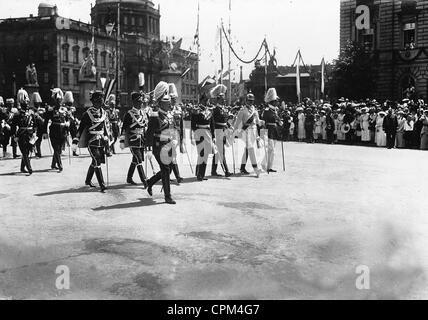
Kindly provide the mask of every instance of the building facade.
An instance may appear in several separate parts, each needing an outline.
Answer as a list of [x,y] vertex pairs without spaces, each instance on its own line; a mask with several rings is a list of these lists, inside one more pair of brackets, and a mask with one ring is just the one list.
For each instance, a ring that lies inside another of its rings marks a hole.
[[428,1],[418,0],[341,0],[340,15],[340,46],[342,50],[350,40],[364,45],[367,51],[372,54],[377,66],[376,75],[376,98],[396,100],[404,98],[410,87],[415,89],[415,98],[428,98]]
[[[138,74],[142,71],[145,75],[145,91],[152,91],[161,78],[161,71],[171,66],[165,63],[165,55],[172,43],[160,41],[160,11],[150,0],[97,0],[91,11],[92,24],[88,24],[59,16],[57,7],[49,4],[40,4],[38,15],[22,18],[0,19],[0,96],[9,97],[15,96],[18,89],[26,85],[25,69],[28,64],[35,63],[38,74],[39,91],[44,101],[49,101],[51,88],[58,87],[65,91],[72,91],[75,96],[75,101],[79,103],[79,71],[85,59],[92,53],[97,71],[97,87],[101,89],[100,78],[115,78],[118,70],[122,105],[129,103],[129,93],[140,88]],[[180,49],[169,53],[168,63],[175,62],[174,67],[183,72],[191,68],[181,79],[182,87],[186,89],[181,98],[190,101],[197,101],[196,89],[198,82],[198,58],[196,54]],[[120,12],[120,35],[118,38],[117,15]],[[109,34],[106,27],[110,22],[114,26]],[[116,60],[116,51],[120,51],[120,58]],[[119,61],[119,69],[115,64]]]

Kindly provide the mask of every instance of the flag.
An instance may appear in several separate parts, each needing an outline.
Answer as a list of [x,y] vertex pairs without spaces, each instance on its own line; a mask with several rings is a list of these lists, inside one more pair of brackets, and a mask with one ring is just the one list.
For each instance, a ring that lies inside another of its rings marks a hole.
[[200,19],[200,4],[198,0],[198,10],[197,23],[197,27],[196,32],[194,38],[194,44],[198,46],[199,46],[199,35]]
[[321,93],[324,97],[325,89],[325,60],[326,59],[322,58],[321,65]]
[[301,94],[300,77],[300,62],[301,58],[300,53],[300,49],[298,52],[296,68],[296,83],[297,95],[298,101],[300,104],[301,100]]
[[191,69],[192,68],[188,68],[182,73],[181,78],[184,78],[186,75]]
[[109,79],[108,83],[106,87],[105,96],[105,103],[107,102],[110,96],[113,91],[113,89],[116,83],[116,79],[114,77],[113,79]]

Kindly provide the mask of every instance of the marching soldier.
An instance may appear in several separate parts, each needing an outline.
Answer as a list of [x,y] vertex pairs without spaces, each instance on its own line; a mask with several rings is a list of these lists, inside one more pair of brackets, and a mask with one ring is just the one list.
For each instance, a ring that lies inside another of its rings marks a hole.
[[214,137],[215,143],[218,153],[214,155],[212,165],[211,176],[222,176],[217,173],[217,168],[219,161],[222,165],[226,177],[230,177],[232,175],[229,171],[226,159],[225,149],[226,139],[226,130],[231,127],[228,121],[230,114],[224,104],[224,99],[227,89],[225,85],[220,84],[211,90],[211,94],[212,98],[216,99],[216,105],[213,110],[213,117]]
[[258,130],[257,126],[263,125],[263,121],[260,120],[258,112],[253,104],[255,100],[254,94],[249,93],[246,98],[246,105],[242,107],[237,116],[234,126],[237,130],[242,130],[242,136],[241,136],[245,143],[245,147],[242,159],[240,171],[242,175],[249,175],[246,169],[246,165],[249,156],[254,170],[254,171],[259,178],[261,171],[258,167],[255,149],[260,142],[260,139],[258,135]]
[[18,146],[14,136],[11,130],[10,130],[14,116],[18,113],[18,109],[14,107],[16,101],[12,98],[8,98],[10,99],[6,99],[5,106],[6,104],[7,114],[7,120],[5,120],[5,125],[8,125],[4,129],[4,138],[6,145],[6,147],[9,143],[9,140],[12,148],[12,152],[14,160],[15,159],[22,157],[21,156],[17,154],[17,150]]
[[133,181],[133,177],[136,167],[144,188],[147,188],[147,179],[143,168],[145,141],[145,131],[147,127],[148,120],[143,110],[142,111],[143,95],[139,92],[133,92],[131,95],[133,107],[124,117],[122,130],[121,145],[123,145],[130,148],[133,157],[128,172],[127,179],[127,183],[133,185],[137,184]]
[[116,99],[115,95],[111,94],[108,100],[108,108],[107,112],[110,125],[111,145],[110,149],[113,154],[116,154],[115,149],[115,145],[119,136],[119,130],[120,132],[119,123],[119,111],[116,107]]
[[151,157],[153,153],[160,167],[161,171],[159,172],[147,181],[148,185],[147,190],[150,196],[153,196],[152,187],[161,179],[165,197],[165,202],[169,204],[177,204],[171,197],[170,182],[170,176],[173,164],[172,159],[172,150],[173,146],[172,142],[174,138],[173,130],[174,132],[173,116],[171,110],[171,100],[169,94],[169,85],[165,82],[160,82],[156,87],[154,93],[154,98],[158,108],[157,112],[153,112],[149,120],[147,132],[147,148],[153,150],[148,152],[147,157]]
[[174,123],[173,122],[174,128],[174,138],[172,142],[173,146],[172,155],[173,159],[172,170],[177,180],[178,185],[184,180],[180,175],[179,168],[177,162],[177,147],[179,147],[180,153],[184,153],[183,147],[184,139],[183,140],[184,134],[184,127],[183,112],[180,106],[176,104],[178,96],[177,90],[175,84],[171,83],[169,85],[169,93],[171,100],[172,111]]
[[73,95],[71,91],[67,91],[64,95],[64,102],[66,106],[68,109],[68,118],[70,126],[69,127],[69,131],[72,142],[72,149],[73,155],[74,157],[78,157],[77,150],[78,139],[77,138],[77,130],[79,125],[79,121],[75,115],[76,109],[73,105],[74,103],[74,99]]
[[87,148],[92,158],[92,162],[88,169],[85,184],[92,188],[96,187],[92,183],[92,178],[95,172],[102,193],[107,189],[104,180],[101,166],[105,161],[105,148],[108,143],[108,135],[106,125],[106,114],[102,107],[104,104],[104,95],[102,91],[94,91],[91,97],[92,106],[84,113],[78,130],[77,137],[79,140],[79,147],[83,148]]
[[192,114],[191,121],[191,127],[192,133],[191,137],[192,145],[196,145],[198,154],[198,158],[196,168],[196,175],[198,181],[202,181],[207,180],[205,176],[208,159],[209,154],[212,153],[213,147],[213,143],[212,138],[213,134],[212,119],[212,113],[210,109],[206,106],[200,104],[199,110]]
[[48,132],[47,128],[50,119],[51,123],[49,130],[49,136],[52,146],[53,150],[53,154],[51,166],[51,170],[57,170],[62,173],[63,169],[61,155],[63,150],[64,150],[67,139],[69,132],[70,123],[67,109],[62,105],[64,95],[61,89],[56,88],[52,90],[53,107],[49,107],[45,117],[45,124],[46,128],[45,132]]
[[268,148],[266,157],[267,163],[267,173],[273,173],[278,172],[272,168],[275,156],[275,143],[278,138],[278,133],[277,126],[282,126],[282,122],[277,112],[277,107],[279,102],[279,98],[275,88],[270,88],[266,94],[265,101],[268,105],[268,106],[263,112],[261,117],[265,124],[265,126],[268,132]]
[[12,120],[11,130],[14,141],[18,144],[22,155],[21,164],[21,172],[31,175],[33,172],[31,165],[30,155],[34,147],[34,145],[37,139],[36,134],[36,118],[34,112],[28,108],[29,101],[28,94],[20,104],[20,110],[15,115]]
[[46,109],[40,106],[37,110],[38,116],[36,119],[37,140],[35,144],[36,150],[36,157],[40,158],[42,157],[41,148],[41,144],[43,140],[43,136],[45,135],[46,126],[45,123],[45,117]]

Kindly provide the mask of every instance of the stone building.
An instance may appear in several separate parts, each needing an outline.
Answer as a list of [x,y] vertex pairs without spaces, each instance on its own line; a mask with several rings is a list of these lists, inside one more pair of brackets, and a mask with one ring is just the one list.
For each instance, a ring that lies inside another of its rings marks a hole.
[[[15,96],[18,89],[26,84],[25,70],[27,65],[35,63],[38,74],[39,91],[44,101],[49,101],[51,87],[59,87],[65,91],[72,91],[78,104],[80,100],[79,70],[93,47],[93,58],[97,69],[96,86],[101,89],[100,78],[116,78],[117,24],[118,0],[97,0],[91,11],[92,24],[89,24],[59,16],[57,6],[40,3],[37,17],[0,19],[0,96],[9,97]],[[153,90],[157,82],[161,80],[161,71],[173,67],[176,73],[184,76],[179,78],[183,101],[197,101],[196,89],[198,82],[198,58],[196,54],[179,48],[176,42],[168,43],[160,40],[160,10],[149,0],[121,0],[120,5],[120,22],[121,30],[119,40],[121,50],[119,74],[122,105],[129,103],[129,92],[139,89],[138,74],[142,71],[145,75],[145,91]],[[114,24],[113,31],[109,34],[106,28],[108,23]]]
[[[377,67],[376,74],[376,99],[403,99],[411,86],[415,88],[415,98],[428,98],[428,1],[418,0],[341,0],[340,15],[340,45],[342,50],[348,41],[355,41],[364,45],[367,51],[371,52],[376,62]],[[361,14],[367,14],[367,21],[363,21],[364,28],[359,27],[358,22],[361,22]]]

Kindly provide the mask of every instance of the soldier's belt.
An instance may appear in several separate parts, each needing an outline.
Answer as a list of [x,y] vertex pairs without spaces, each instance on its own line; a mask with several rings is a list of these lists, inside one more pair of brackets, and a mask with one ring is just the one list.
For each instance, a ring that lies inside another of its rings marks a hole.
[[197,128],[202,129],[210,129],[210,125],[197,125]]
[[103,135],[104,131],[90,131],[88,132],[92,135]]
[[220,126],[227,126],[227,123],[215,123],[215,125]]
[[278,124],[276,123],[268,123],[265,125],[270,126],[275,126]]
[[34,128],[30,127],[21,127],[18,129],[23,130],[31,130]]

